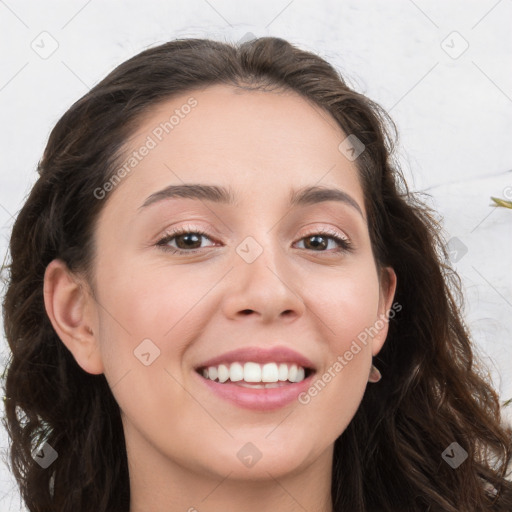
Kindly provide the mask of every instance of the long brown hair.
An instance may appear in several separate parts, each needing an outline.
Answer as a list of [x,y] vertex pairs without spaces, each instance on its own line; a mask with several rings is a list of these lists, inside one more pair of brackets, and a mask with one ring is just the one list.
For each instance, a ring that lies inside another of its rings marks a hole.
[[[374,362],[386,377],[379,384],[369,385],[353,420],[335,443],[332,485],[334,511],[366,512],[429,511],[512,511],[512,485],[506,478],[512,450],[512,431],[501,424],[499,398],[474,360],[472,344],[460,313],[463,302],[459,277],[450,268],[439,220],[418,196],[410,192],[392,155],[397,136],[393,123],[377,104],[349,88],[338,72],[320,57],[299,49],[280,38],[266,37],[235,45],[201,39],[177,40],[146,50],[120,65],[71,107],[55,125],[38,166],[39,176],[14,224],[10,244],[10,265],[5,267],[6,291],[3,304],[5,331],[12,354],[5,372],[5,425],[11,440],[10,463],[28,510],[70,512],[129,512],[129,478],[124,435],[118,406],[103,375],[90,375],[81,369],[52,328],[43,304],[43,279],[46,266],[55,258],[61,258],[71,270],[92,275],[94,221],[107,200],[96,200],[93,192],[111,178],[121,161],[127,140],[150,109],[175,95],[221,83],[243,88],[276,88],[295,91],[331,115],[346,134],[355,134],[366,148],[356,161],[365,198],[370,239],[377,264],[394,268],[398,282],[395,299],[403,308],[390,322],[388,338]],[[48,469],[42,469],[32,456],[34,446],[45,440],[59,455]],[[467,452],[467,459],[454,470],[441,455],[454,441]]]

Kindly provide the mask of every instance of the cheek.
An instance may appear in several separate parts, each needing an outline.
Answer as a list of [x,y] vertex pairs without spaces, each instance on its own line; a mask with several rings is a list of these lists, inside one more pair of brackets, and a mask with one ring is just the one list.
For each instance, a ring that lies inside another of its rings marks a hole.
[[343,432],[353,417],[361,401],[368,382],[368,374],[371,363],[371,335],[378,319],[379,287],[376,274],[371,266],[363,266],[359,269],[340,273],[336,279],[317,280],[316,292],[309,295],[310,301],[307,305],[319,317],[317,337],[326,344],[325,356],[321,369],[316,375],[310,388],[299,398],[299,402],[306,408],[311,418],[322,418],[334,439]]
[[187,348],[191,341],[199,336],[203,328],[210,320],[215,309],[205,298],[205,294],[216,285],[223,273],[205,268],[201,271],[188,269],[183,266],[154,266],[131,261],[127,265],[119,258],[114,266],[106,260],[104,265],[98,265],[99,308],[100,326],[98,333],[106,377],[113,386],[130,371],[129,380],[137,380],[139,388],[137,392],[143,398],[143,388],[150,394],[168,384],[172,378],[163,370],[167,370],[181,382],[185,369]]
[[[173,269],[153,268],[136,264],[124,265],[122,260],[118,260],[116,265],[98,265],[99,302],[99,336],[106,378],[123,413],[149,439],[161,432],[175,432],[179,438],[185,438],[193,423],[189,418],[199,418],[204,412],[183,390],[184,375],[182,371],[183,354],[190,336],[186,331],[197,326],[199,300],[212,285],[195,277],[194,273],[184,274],[177,266]],[[171,428],[172,420],[178,412],[184,414],[183,427],[179,424]],[[164,437],[161,441],[165,446]]]
[[351,267],[325,279],[317,279],[315,288],[309,295],[309,307],[318,315],[321,321],[316,323],[322,330],[320,339],[328,340],[331,355],[335,353],[340,355],[350,348],[351,342],[359,337],[360,340],[364,338],[364,334],[374,325],[378,318],[379,294],[379,285],[375,269],[371,264],[365,265],[362,261],[360,265]]
[[114,323],[113,328],[124,333],[123,338],[129,337],[133,342],[147,338],[154,339],[157,344],[164,343],[186,327],[187,321],[181,321],[200,303],[201,299],[218,278],[216,272],[212,275],[207,271],[197,272],[178,265],[171,267],[140,265],[135,261],[123,266],[119,264],[109,272],[107,265],[103,268],[104,284],[100,284],[103,311],[108,314],[106,318],[107,322]]

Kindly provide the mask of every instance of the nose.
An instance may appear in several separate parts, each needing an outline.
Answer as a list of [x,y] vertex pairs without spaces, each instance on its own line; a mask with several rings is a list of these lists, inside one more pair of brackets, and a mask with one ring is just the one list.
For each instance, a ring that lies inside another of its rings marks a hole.
[[261,323],[270,323],[282,317],[288,321],[295,320],[303,315],[306,307],[300,293],[301,283],[301,277],[293,274],[292,269],[279,250],[270,250],[267,243],[260,255],[250,263],[235,253],[235,267],[229,274],[229,281],[226,285],[222,306],[225,316],[231,319],[235,319],[252,315],[259,318]]

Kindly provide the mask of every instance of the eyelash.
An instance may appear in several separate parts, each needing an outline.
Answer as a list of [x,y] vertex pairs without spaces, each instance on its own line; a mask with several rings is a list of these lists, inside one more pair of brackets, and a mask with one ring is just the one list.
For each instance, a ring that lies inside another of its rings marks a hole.
[[[177,229],[168,233],[155,244],[157,246],[163,250],[175,254],[192,254],[205,249],[201,248],[186,250],[174,248],[167,245],[170,241],[179,236],[185,234],[193,234],[205,237],[213,241],[211,235],[203,230],[188,226]],[[340,237],[338,233],[325,228],[321,228],[313,232],[302,237],[299,241],[318,235],[322,235],[335,241],[341,246],[331,252],[337,253],[347,253],[354,250],[349,240],[344,238]],[[312,252],[328,253],[332,251],[314,251]]]

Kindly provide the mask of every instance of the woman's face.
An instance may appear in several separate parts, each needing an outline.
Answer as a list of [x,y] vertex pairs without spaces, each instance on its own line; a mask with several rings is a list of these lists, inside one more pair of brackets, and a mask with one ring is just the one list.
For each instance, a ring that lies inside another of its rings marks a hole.
[[[118,175],[120,182],[110,182],[90,200],[106,201],[95,233],[94,300],[89,296],[88,314],[99,352],[81,365],[92,373],[104,373],[121,409],[129,457],[149,466],[156,461],[209,476],[254,479],[274,477],[316,466],[330,471],[333,443],[353,418],[367,385],[372,358],[382,347],[387,329],[381,317],[391,306],[396,283],[391,270],[389,284],[378,273],[373,259],[362,192],[352,154],[338,148],[346,137],[330,116],[293,93],[242,91],[220,85],[177,97],[156,108],[143,122],[129,144],[126,161],[135,157]],[[314,193],[317,188],[337,190],[339,195]],[[294,371],[292,364],[307,368],[303,382],[300,369]],[[271,386],[265,388],[258,371]],[[173,236],[175,229],[189,234]],[[211,366],[207,379],[202,369]]]

